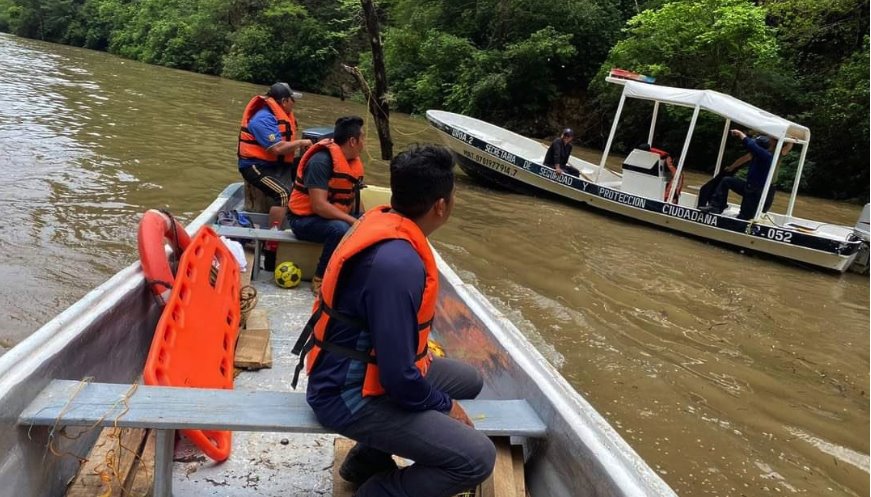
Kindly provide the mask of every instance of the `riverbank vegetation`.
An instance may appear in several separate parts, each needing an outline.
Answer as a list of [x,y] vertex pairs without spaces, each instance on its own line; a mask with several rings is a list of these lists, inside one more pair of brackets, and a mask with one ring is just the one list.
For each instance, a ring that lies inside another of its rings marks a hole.
[[[811,127],[813,134],[801,190],[819,196],[867,201],[869,185],[869,0],[475,0],[382,0],[377,2],[392,109],[415,114],[434,107],[478,117],[533,137],[551,137],[564,125],[573,126],[580,142],[601,149],[617,103],[616,88],[603,82],[605,73],[615,66],[655,76],[658,84],[719,90]],[[17,35],[111,52],[140,61],[263,84],[282,79],[303,90],[339,96],[350,94],[354,85],[340,66],[345,62],[371,72],[371,53],[358,0],[0,0],[0,29]],[[710,171],[722,131],[722,121],[700,121],[688,157],[688,166]],[[660,115],[658,145],[678,152],[686,132],[688,112],[672,108]],[[645,136],[649,109],[640,108],[624,121],[615,151],[625,151]],[[796,153],[785,159],[778,181],[791,186]]]

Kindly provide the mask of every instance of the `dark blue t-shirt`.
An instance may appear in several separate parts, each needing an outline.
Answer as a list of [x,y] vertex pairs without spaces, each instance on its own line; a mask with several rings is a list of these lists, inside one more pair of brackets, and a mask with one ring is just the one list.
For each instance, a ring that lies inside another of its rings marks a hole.
[[[380,381],[390,399],[409,411],[438,410],[444,412],[450,411],[451,400],[448,395],[432,386],[420,373],[415,364],[418,331],[417,312],[422,300],[425,278],[425,270],[421,258],[406,240],[387,240],[367,249],[347,263],[337,289],[335,307],[340,313],[364,319],[368,328],[365,332],[342,322],[332,321],[326,332],[329,342],[367,352],[372,345],[377,352]],[[308,382],[307,400],[322,424],[333,429],[340,429],[352,422],[354,414],[372,398],[363,398],[361,392],[365,369],[365,363],[323,350]]]
[[743,142],[744,146],[750,151],[752,158],[748,168],[747,181],[748,185],[760,190],[764,187],[773,158],[773,154],[765,148],[758,145],[754,139],[750,137],[744,137]]
[[[280,132],[277,120],[271,111],[267,108],[262,108],[250,119],[247,127],[249,131],[255,138],[259,145],[266,149],[275,144],[281,142],[283,138]],[[256,164],[263,164],[265,161],[257,159],[243,159],[239,158],[238,165],[240,169]]]
[[312,188],[328,190],[330,180],[332,173],[332,159],[328,150],[322,150],[310,156],[307,162],[303,180],[303,183],[306,188]]

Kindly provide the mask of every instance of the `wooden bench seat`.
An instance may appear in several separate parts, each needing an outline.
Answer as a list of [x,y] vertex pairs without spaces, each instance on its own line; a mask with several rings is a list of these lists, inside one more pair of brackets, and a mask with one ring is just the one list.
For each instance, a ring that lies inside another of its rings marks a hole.
[[[21,427],[42,426],[115,426],[123,428],[148,428],[157,430],[156,447],[154,497],[171,497],[174,430],[185,429],[314,433],[332,433],[318,423],[307,403],[303,392],[284,392],[182,388],[119,384],[90,383],[68,380],[53,380],[20,415],[18,423]],[[546,425],[525,400],[466,400],[461,403],[478,430],[490,436],[545,437]]]

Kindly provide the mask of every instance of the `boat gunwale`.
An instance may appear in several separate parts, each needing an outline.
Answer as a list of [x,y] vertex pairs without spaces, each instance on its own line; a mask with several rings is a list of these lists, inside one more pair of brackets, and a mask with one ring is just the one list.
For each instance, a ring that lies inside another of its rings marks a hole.
[[[512,360],[550,404],[562,422],[586,448],[622,493],[617,495],[660,496],[677,496],[674,491],[646,462],[607,421],[556,369],[529,341],[511,320],[499,310],[474,286],[463,282],[437,251],[433,251],[439,271],[458,296],[482,322],[489,334],[510,356]],[[553,424],[548,426],[549,436],[553,436]],[[528,398],[532,407],[538,411],[533,400]]]

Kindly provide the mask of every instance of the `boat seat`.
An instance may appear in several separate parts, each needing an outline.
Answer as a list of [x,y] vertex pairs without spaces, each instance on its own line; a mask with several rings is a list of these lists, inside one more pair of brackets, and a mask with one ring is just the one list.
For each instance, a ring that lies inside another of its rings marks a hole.
[[[156,430],[154,497],[171,497],[173,443],[176,429],[185,429],[313,433],[333,433],[317,422],[316,417],[306,402],[304,392],[259,391],[185,388],[123,384],[94,383],[70,380],[52,380],[19,416],[18,423],[24,430],[36,425],[61,428],[65,426],[143,428]],[[546,425],[526,400],[464,400],[461,404],[475,424],[476,429],[490,436],[542,438],[546,433]]]
[[[214,229],[218,235],[233,239],[246,240],[254,240],[254,261],[258,261],[253,265],[252,274],[252,279],[257,279],[259,272],[259,265],[262,242],[270,241],[279,242],[276,258],[277,261],[291,260],[299,266],[308,280],[313,274],[322,249],[322,244],[299,240],[291,230],[278,230],[258,228],[246,228],[233,226],[213,225]],[[265,226],[268,222],[265,214],[246,213],[251,217],[255,225]],[[262,222],[258,222],[257,216],[264,216]]]

